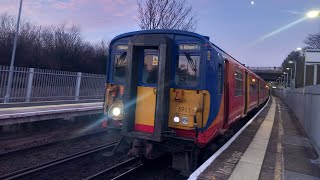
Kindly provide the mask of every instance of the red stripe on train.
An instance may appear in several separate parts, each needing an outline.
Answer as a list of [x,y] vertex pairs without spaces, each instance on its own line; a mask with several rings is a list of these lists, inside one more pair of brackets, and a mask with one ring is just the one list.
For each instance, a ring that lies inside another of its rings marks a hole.
[[141,124],[135,124],[134,126],[134,130],[139,131],[150,133],[153,133],[154,131],[154,126],[145,125]]

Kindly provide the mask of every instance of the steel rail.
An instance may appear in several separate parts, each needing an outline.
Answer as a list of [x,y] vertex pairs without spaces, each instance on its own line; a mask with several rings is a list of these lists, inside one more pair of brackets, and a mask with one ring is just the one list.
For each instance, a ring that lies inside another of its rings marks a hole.
[[[5,156],[12,156],[13,154],[17,154],[26,151],[30,151],[38,148],[42,148],[40,149],[41,151],[43,147],[44,148],[48,147],[46,146],[56,145],[61,143],[73,141],[77,141],[81,138],[88,138],[92,136],[95,136],[109,132],[104,130],[100,131],[87,133],[79,136],[72,136],[74,137],[59,140],[55,140],[50,142],[38,145],[29,147],[16,150],[13,150],[5,152],[0,152],[0,158],[4,157]],[[6,140],[8,140],[7,138]]]
[[[112,173],[114,171],[118,171],[122,169],[129,164],[139,161],[139,158],[134,157],[134,158],[129,159],[111,167],[101,171],[87,178],[86,179],[86,180],[101,179],[104,175],[108,173]],[[142,163],[138,163],[137,165],[133,167],[128,170],[127,170],[119,175],[116,176],[111,179],[112,180],[118,179],[139,168],[143,165]]]
[[28,168],[23,169],[6,175],[0,177],[0,179],[6,179],[6,180],[18,178],[23,176],[37,172],[63,163],[68,162],[75,159],[85,156],[89,154],[95,153],[102,150],[110,148],[116,146],[117,142],[113,142],[115,143],[109,143],[105,145],[103,145],[80,152],[58,159],[48,162],[44,163]]

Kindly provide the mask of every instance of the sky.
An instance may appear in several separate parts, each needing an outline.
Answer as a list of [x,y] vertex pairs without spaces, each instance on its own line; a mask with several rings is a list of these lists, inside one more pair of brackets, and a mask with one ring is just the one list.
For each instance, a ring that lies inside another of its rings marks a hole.
[[[282,62],[291,51],[304,46],[303,42],[309,33],[313,33],[320,32],[320,18],[316,19],[303,19],[306,12],[312,9],[320,9],[320,0],[255,0],[253,4],[251,0],[188,0],[199,20],[196,32],[203,35],[209,36],[211,41],[241,62],[249,66],[280,66]],[[24,19],[40,25],[53,25],[57,24],[78,25],[82,29],[84,39],[91,42],[98,42],[102,40],[110,40],[115,36],[122,33],[139,30],[137,14],[137,5],[136,0],[23,0],[22,15],[22,19]],[[0,0],[0,14],[5,13],[16,16],[18,14],[19,0]]]

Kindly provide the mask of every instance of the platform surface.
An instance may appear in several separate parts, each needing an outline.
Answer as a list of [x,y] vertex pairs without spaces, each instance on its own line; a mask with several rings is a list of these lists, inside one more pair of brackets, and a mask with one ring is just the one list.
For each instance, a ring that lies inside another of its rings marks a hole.
[[258,180],[256,179],[265,180],[279,179],[292,180],[320,180],[320,165],[313,162],[319,157],[315,149],[298,121],[283,102],[278,98],[272,97],[267,105],[261,112],[240,134],[220,155],[214,155],[205,163],[191,175],[189,179],[214,180]]
[[23,107],[1,108],[0,111],[0,125],[19,123],[50,119],[55,117],[60,118],[69,115],[75,116],[76,114],[82,115],[86,113],[95,113],[102,112],[103,108],[103,102],[96,102],[94,103],[87,103],[69,104],[49,105],[33,106]]

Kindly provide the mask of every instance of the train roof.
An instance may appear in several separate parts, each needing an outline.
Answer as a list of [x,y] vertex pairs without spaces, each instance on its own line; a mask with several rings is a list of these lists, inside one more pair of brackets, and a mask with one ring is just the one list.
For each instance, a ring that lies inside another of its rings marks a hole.
[[112,39],[112,41],[130,36],[141,34],[170,34],[185,35],[195,37],[200,39],[204,41],[205,42],[209,43],[227,56],[228,56],[234,60],[241,64],[240,62],[236,60],[236,59],[213,43],[207,38],[208,36],[201,35],[196,33],[183,30],[164,29],[163,29],[156,29],[152,30],[147,30],[135,31],[122,34],[119,35]]
[[200,39],[204,41],[208,41],[208,40],[205,36],[192,32],[181,30],[163,29],[156,29],[152,30],[147,30],[135,31],[122,34],[119,35],[112,39],[112,41],[122,38],[124,38],[130,36],[141,34],[170,34],[185,35],[195,37]]
[[115,37],[111,40],[111,42],[115,41],[115,40],[131,36],[142,34],[168,34],[185,35],[193,37],[200,39],[216,48],[220,51],[226,56],[227,56],[232,60],[236,62],[240,65],[244,67],[247,71],[252,73],[256,75],[258,77],[262,79],[261,77],[260,77],[249,69],[243,64],[235,58],[231,56],[231,55],[227,53],[219,47],[210,41],[208,37],[207,39],[207,36],[201,35],[197,33],[187,31],[183,30],[164,29],[163,29],[156,29],[152,30],[147,30],[135,31],[121,34]]

